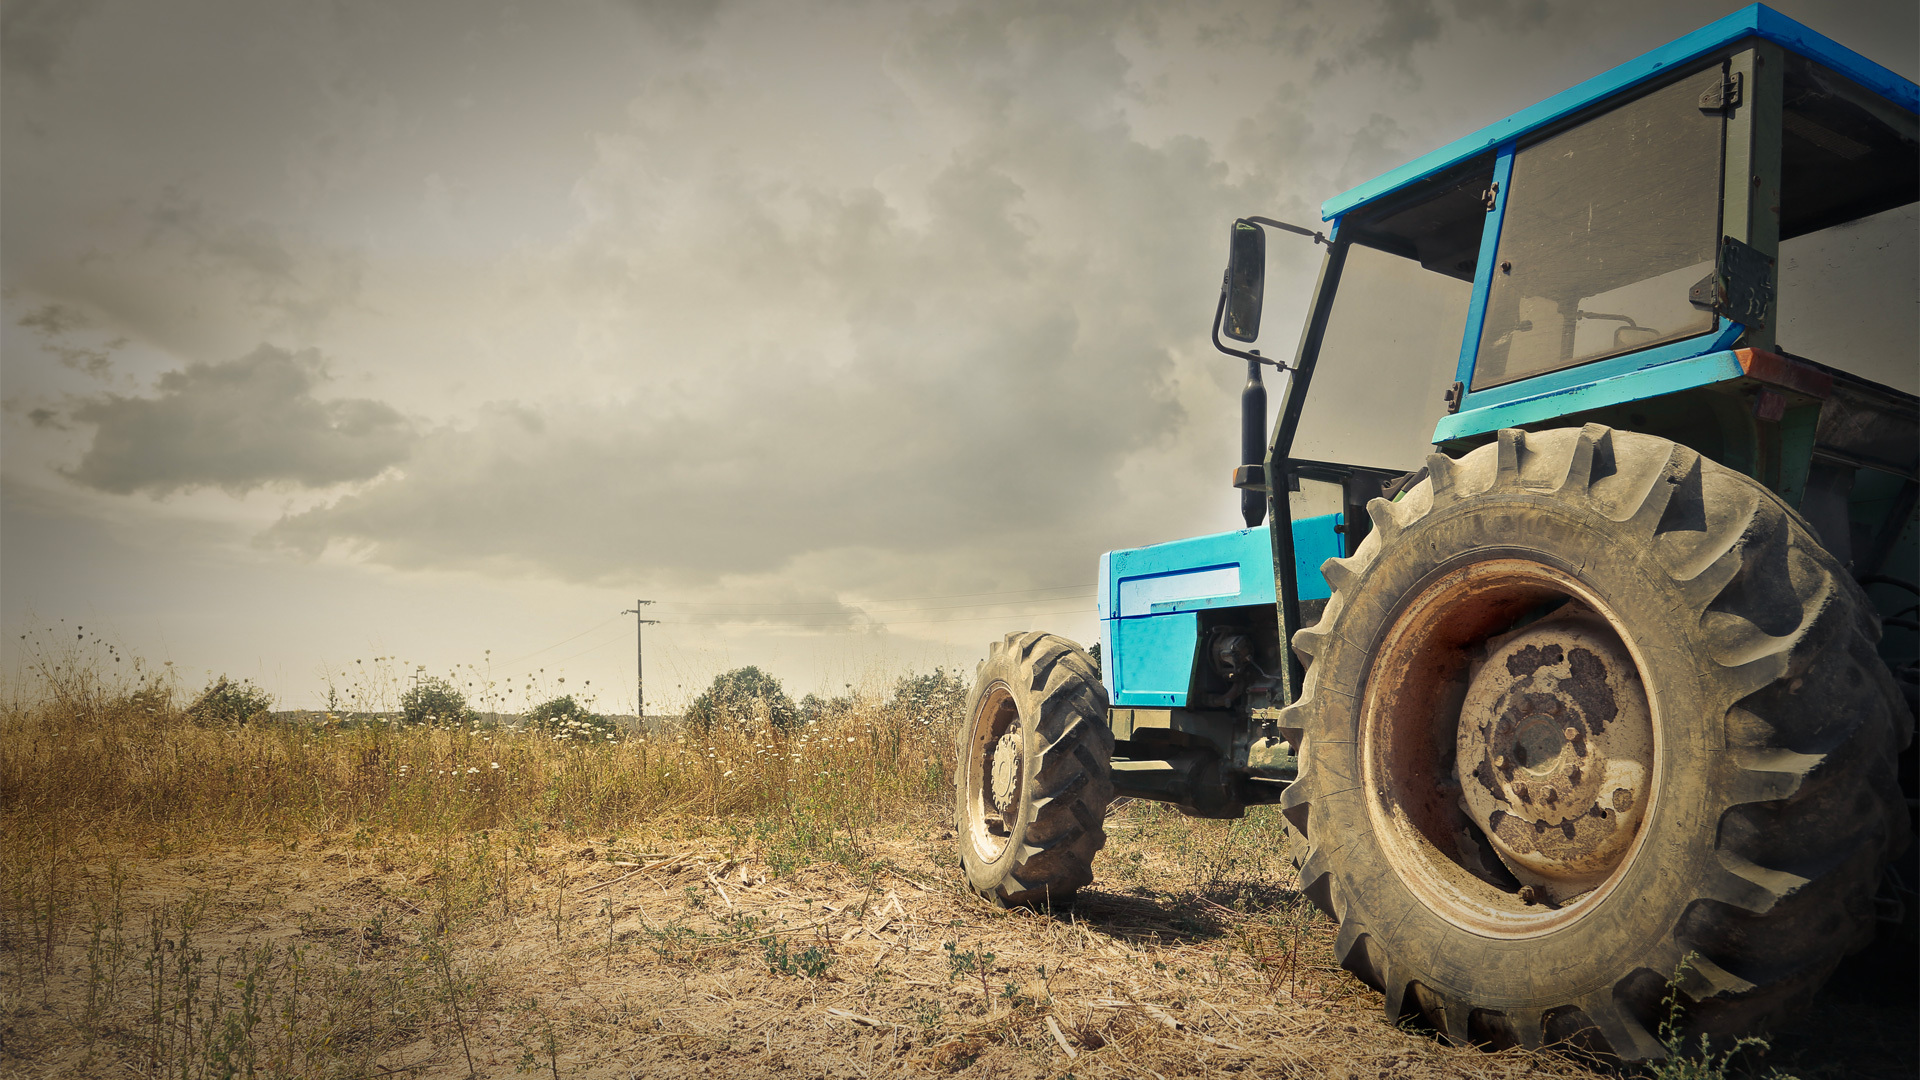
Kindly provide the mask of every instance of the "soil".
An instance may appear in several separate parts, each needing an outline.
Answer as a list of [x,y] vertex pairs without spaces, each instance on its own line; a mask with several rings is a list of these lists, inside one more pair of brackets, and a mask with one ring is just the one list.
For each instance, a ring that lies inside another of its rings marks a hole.
[[[1609,1074],[1604,1064],[1564,1054],[1449,1047],[1430,1034],[1385,1023],[1377,996],[1332,963],[1332,924],[1312,913],[1284,871],[1197,859],[1193,826],[1175,836],[1119,810],[1093,886],[1068,910],[1048,914],[994,908],[961,890],[951,836],[935,815],[858,838],[858,861],[801,865],[707,823],[682,822],[645,844],[544,833],[500,895],[446,889],[450,863],[423,847],[335,837],[174,853],[103,850],[64,874],[97,884],[116,854],[126,869],[127,1006],[84,1023],[92,933],[78,914],[44,951],[19,929],[8,938],[0,1075],[145,1076],[174,1066],[153,1060],[143,961],[149,915],[193,895],[206,904],[194,944],[209,959],[268,944],[305,949],[311,971],[394,973],[387,1021],[367,998],[369,1037],[333,1046],[324,1073],[338,1077],[467,1077],[526,1075],[564,1077],[1218,1077],[1589,1077]],[[1801,1077],[1917,1075],[1913,959],[1880,956],[1845,970],[1764,1061]],[[447,943],[443,982],[424,942]]]

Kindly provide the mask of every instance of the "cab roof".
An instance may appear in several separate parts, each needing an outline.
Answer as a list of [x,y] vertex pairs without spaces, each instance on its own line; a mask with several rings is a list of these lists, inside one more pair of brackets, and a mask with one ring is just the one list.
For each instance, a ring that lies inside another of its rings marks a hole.
[[1899,75],[1764,5],[1753,4],[1710,24],[1327,200],[1322,207],[1322,220],[1333,220],[1353,209],[1560,120],[1631,87],[1739,41],[1757,37],[1823,65],[1910,112],[1920,112],[1920,87]]

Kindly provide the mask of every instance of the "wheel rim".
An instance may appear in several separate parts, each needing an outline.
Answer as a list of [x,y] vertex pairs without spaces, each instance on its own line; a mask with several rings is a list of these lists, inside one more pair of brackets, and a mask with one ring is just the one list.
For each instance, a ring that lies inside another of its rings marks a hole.
[[1545,933],[1581,917],[1617,884],[1647,836],[1650,808],[1657,804],[1658,751],[1654,711],[1630,637],[1598,597],[1573,577],[1544,563],[1498,558],[1452,568],[1430,580],[1396,618],[1374,655],[1366,686],[1360,748],[1370,818],[1394,872],[1426,907],[1456,925],[1492,937],[1526,937]]
[[962,825],[974,850],[988,863],[1001,858],[1018,818],[1024,772],[1018,709],[1007,684],[997,682],[985,690],[969,722],[969,751],[965,797],[966,819]]

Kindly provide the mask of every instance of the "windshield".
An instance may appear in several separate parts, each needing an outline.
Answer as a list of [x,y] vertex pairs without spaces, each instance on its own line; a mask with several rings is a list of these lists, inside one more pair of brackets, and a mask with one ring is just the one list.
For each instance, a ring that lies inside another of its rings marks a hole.
[[1472,385],[1477,390],[1705,332],[1713,327],[1713,314],[1689,304],[1688,290],[1712,272],[1719,232],[1724,117],[1701,107],[1701,96],[1724,77],[1717,65],[1620,106],[1516,153]]
[[1448,409],[1444,397],[1454,378],[1472,287],[1470,280],[1424,268],[1417,260],[1354,243],[1348,255],[1292,451],[1292,457],[1412,471],[1424,463],[1436,424]]

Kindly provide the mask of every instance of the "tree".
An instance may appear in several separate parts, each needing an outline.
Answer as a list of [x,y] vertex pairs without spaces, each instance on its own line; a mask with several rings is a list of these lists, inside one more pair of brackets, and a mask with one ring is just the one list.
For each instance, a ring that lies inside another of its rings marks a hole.
[[403,721],[410,724],[433,723],[461,723],[476,718],[463,694],[449,681],[435,677],[427,676],[420,678],[402,694],[400,701]]
[[941,727],[957,723],[965,706],[969,688],[961,676],[938,666],[932,673],[904,676],[896,681],[888,708],[900,717],[909,722]]
[[186,710],[187,715],[199,724],[223,726],[243,724],[269,711],[274,703],[271,694],[246,680],[235,684],[223,675],[208,688],[197,701]]
[[619,736],[618,726],[608,717],[590,712],[569,694],[542,703],[527,713],[525,719],[527,727],[558,738],[592,742],[609,741]]
[[721,673],[689,706],[684,718],[689,726],[704,730],[718,724],[746,725],[762,718],[778,731],[796,727],[801,717],[793,702],[783,689],[778,679],[753,665]]

